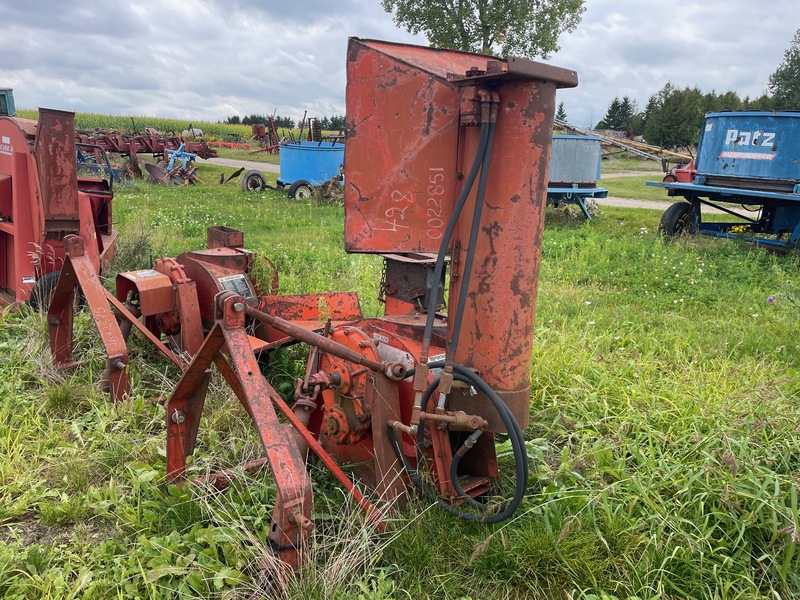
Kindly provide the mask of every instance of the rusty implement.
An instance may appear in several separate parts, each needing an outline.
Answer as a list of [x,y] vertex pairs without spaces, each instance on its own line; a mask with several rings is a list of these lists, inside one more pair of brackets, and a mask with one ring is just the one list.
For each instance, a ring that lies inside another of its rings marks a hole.
[[[206,369],[214,363],[253,419],[269,457],[273,444],[293,442],[301,455],[311,448],[349,490],[351,485],[338,465],[344,465],[389,501],[402,500],[412,486],[456,516],[481,523],[495,523],[512,516],[526,494],[528,461],[522,429],[529,422],[529,373],[556,88],[578,85],[575,72],[523,59],[497,59],[481,55],[352,38],[347,52],[347,143],[345,147],[345,251],[381,254],[385,262],[381,293],[385,315],[365,320],[348,297],[338,294],[326,305],[320,295],[308,297],[263,296],[255,300],[232,289],[217,296],[216,324],[169,402],[168,472],[178,480],[186,475],[186,457],[193,452],[206,391]],[[299,341],[310,347],[305,376],[298,381],[291,411],[269,385],[247,388],[257,378],[252,347],[238,331],[248,319],[270,348]],[[508,436],[514,456],[513,498],[502,502],[492,501],[501,470],[493,441],[498,432]],[[302,542],[302,534],[283,508],[276,505],[273,542],[279,549]],[[265,394],[295,429],[295,435],[282,438],[262,400],[254,400],[252,394]],[[300,503],[297,489],[278,500]],[[297,469],[294,450],[286,460]],[[287,474],[275,474],[279,487]]]
[[[267,457],[251,466],[270,465],[278,490],[269,537],[280,558],[296,567],[311,525],[311,489],[302,457],[314,452],[374,520],[380,516],[344,473],[344,467],[389,502],[400,502],[414,489],[455,516],[478,523],[494,524],[512,516],[526,496],[529,468],[523,429],[530,419],[530,368],[556,88],[577,86],[576,72],[518,58],[501,59],[477,54],[352,38],[347,49],[347,137],[344,166],[344,250],[382,255],[385,265],[380,286],[383,315],[364,319],[355,293],[335,293],[277,296],[277,272],[269,291],[255,289],[241,233],[222,227],[209,232],[209,247],[157,263],[152,273],[134,273],[122,278],[117,296],[156,338],[180,336],[193,357],[167,404],[167,473],[177,483],[198,475],[186,459],[194,453],[213,364],[254,422]],[[259,371],[256,354],[300,341],[309,349],[304,375],[296,382],[291,409]],[[513,473],[501,478],[510,461],[498,461],[495,435],[507,436],[513,454]],[[204,477],[205,482],[225,483],[234,473],[229,471]],[[198,323],[202,334],[184,337]]]
[[80,286],[107,352],[107,363],[105,376],[111,396],[115,402],[124,398],[130,390],[130,383],[127,374],[128,355],[126,344],[114,315],[109,306],[96,270],[85,252],[83,240],[77,236],[71,235],[64,238],[66,256],[59,280],[55,288],[47,314],[51,351],[56,363],[61,366],[72,366],[73,311],[76,288]]
[[[210,365],[216,365],[256,425],[277,487],[277,494],[269,537],[271,546],[281,559],[294,567],[298,567],[305,540],[313,525],[310,519],[312,510],[311,487],[303,457],[306,448],[310,448],[334,474],[379,528],[383,528],[383,517],[360,492],[306,428],[305,424],[288,406],[269,383],[260,374],[257,361],[245,330],[246,299],[231,292],[224,292],[216,298],[219,305],[218,319],[181,379],[167,404],[167,476],[176,483],[183,483],[187,456],[193,453],[208,386]],[[277,418],[276,405],[292,425],[282,425]],[[219,481],[220,476],[205,476],[205,481]],[[224,482],[231,475],[227,472],[220,477]],[[296,440],[293,431],[300,433],[300,444]]]
[[197,167],[192,167],[185,168],[181,166],[177,166],[167,172],[156,164],[148,163],[144,164],[149,176],[148,181],[152,183],[159,183],[166,186],[187,186],[196,182],[203,184],[205,183],[196,175]]
[[110,173],[79,174],[76,165],[77,150],[74,138],[74,113],[41,108],[38,121],[0,116],[0,305],[28,302],[35,308],[45,308],[65,258],[64,237],[77,234],[83,241],[85,254],[97,273],[114,256],[117,234],[112,226],[113,180]]
[[225,177],[224,172],[220,174],[219,182],[218,182],[221,186],[236,178],[240,176],[244,171],[246,167],[242,167],[235,171],[227,177]]

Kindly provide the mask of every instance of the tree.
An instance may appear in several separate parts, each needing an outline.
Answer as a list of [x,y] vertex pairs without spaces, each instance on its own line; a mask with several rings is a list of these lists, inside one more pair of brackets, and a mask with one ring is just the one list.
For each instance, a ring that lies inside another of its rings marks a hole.
[[625,131],[633,135],[640,135],[643,125],[643,116],[638,111],[636,102],[625,95],[621,101],[616,96],[609,106],[606,116],[597,124],[596,129],[608,129],[620,131]]
[[661,91],[651,97],[648,103],[645,115],[644,138],[648,143],[667,147],[691,145],[698,141],[700,128],[704,117],[704,94],[697,88],[690,88],[678,89],[672,84],[668,82]]
[[568,122],[568,119],[565,107],[564,102],[560,102],[558,106],[556,115],[555,116],[556,120],[564,122]]
[[769,89],[773,96],[776,110],[800,110],[800,29],[795,34],[790,46],[785,52],[783,62],[769,78]]
[[585,0],[380,0],[385,11],[394,13],[394,23],[414,34],[424,33],[431,46],[472,52],[546,58],[559,49],[557,42],[560,33],[573,31],[577,26],[585,9]]

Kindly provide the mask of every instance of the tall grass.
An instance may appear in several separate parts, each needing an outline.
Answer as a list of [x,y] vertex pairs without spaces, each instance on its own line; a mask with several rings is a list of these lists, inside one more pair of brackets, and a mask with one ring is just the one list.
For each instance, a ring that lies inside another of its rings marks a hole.
[[[544,237],[531,376],[531,424],[526,433],[532,479],[521,509],[512,520],[492,527],[464,523],[415,499],[397,516],[389,535],[375,536],[326,472],[313,471],[319,536],[314,537],[312,568],[295,575],[270,562],[264,550],[275,491],[268,473],[255,476],[221,495],[164,485],[164,411],[158,396],[168,395],[180,374],[134,337],[131,351],[134,388],[132,400],[114,408],[93,384],[103,367],[88,314],[76,317],[85,366],[74,374],[54,373],[48,366],[42,314],[3,314],[0,344],[0,595],[11,598],[201,597],[472,598],[790,598],[799,594],[797,471],[800,464],[797,297],[797,256],[775,255],[730,241],[694,238],[665,245],[656,235],[659,211],[607,208],[589,224],[550,211]],[[358,290],[366,314],[378,314],[377,289],[382,264],[374,257],[343,254],[342,207],[292,201],[276,192],[245,195],[232,185],[171,189],[140,183],[119,190],[114,209],[124,236],[135,239],[147,231],[148,245],[171,255],[204,245],[207,225],[226,225],[244,230],[246,246],[269,256],[279,270],[281,293]],[[193,472],[234,465],[262,452],[251,423],[224,385],[215,382],[201,426]],[[279,366],[291,380],[297,357],[287,355]],[[202,166],[201,177],[213,182],[214,167]],[[502,439],[500,468],[509,468]]]

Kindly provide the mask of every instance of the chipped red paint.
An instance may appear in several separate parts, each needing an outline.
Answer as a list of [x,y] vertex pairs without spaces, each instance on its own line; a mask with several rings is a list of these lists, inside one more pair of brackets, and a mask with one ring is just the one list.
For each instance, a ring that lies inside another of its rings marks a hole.
[[[447,222],[478,147],[480,110],[479,98],[495,99],[496,127],[487,188],[459,347],[454,361],[479,371],[488,384],[504,398],[523,428],[528,422],[529,374],[549,158],[556,88],[577,86],[576,72],[518,58],[500,60],[487,56],[352,38],[348,49],[347,126],[348,141],[345,146],[345,246],[350,252],[437,252]],[[449,306],[451,313],[456,309],[478,185],[474,185],[450,247],[458,248],[452,260]],[[493,431],[502,431],[502,424],[486,398],[479,395],[458,400],[458,409],[486,416]]]

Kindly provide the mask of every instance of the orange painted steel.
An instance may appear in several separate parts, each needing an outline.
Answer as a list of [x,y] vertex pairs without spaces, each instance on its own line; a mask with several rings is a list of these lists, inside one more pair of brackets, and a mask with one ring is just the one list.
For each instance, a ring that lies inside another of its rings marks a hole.
[[[208,230],[208,248],[158,261],[151,283],[129,274],[122,277],[121,296],[137,292],[143,318],[160,318],[158,333],[209,332],[183,342],[194,354],[167,404],[167,478],[181,484],[186,478],[187,457],[194,452],[213,363],[256,425],[278,491],[270,531],[271,544],[282,560],[298,567],[311,524],[311,488],[303,456],[312,449],[380,528],[384,519],[338,466],[346,463],[370,482],[385,501],[401,501],[411,480],[455,513],[460,502],[492,512],[477,500],[500,474],[493,435],[507,430],[514,450],[516,476],[515,497],[495,518],[508,518],[524,497],[528,471],[522,431],[529,419],[529,374],[556,88],[578,85],[575,72],[514,57],[503,60],[481,55],[352,38],[347,55],[347,143],[345,147],[345,249],[349,252],[384,253],[387,264],[381,287],[386,309],[383,317],[364,319],[354,293],[336,293],[281,296],[260,294],[249,278],[253,256],[244,250],[242,233],[222,226]],[[297,382],[294,407],[290,408],[260,373],[255,351],[301,341],[311,346],[305,377]],[[428,314],[443,307],[440,291],[445,250],[450,254],[447,314]],[[228,470],[203,479],[223,484],[234,475]],[[423,483],[415,469],[431,471],[433,486]],[[277,290],[277,272],[270,292]]]
[[41,108],[38,121],[0,116],[0,305],[28,301],[35,282],[61,268],[65,256],[63,238],[67,235],[79,235],[84,241],[84,253],[97,271],[114,255],[117,233],[112,227],[111,207],[113,196],[109,183],[103,180],[77,176],[74,125],[74,113]]
[[51,351],[57,365],[69,366],[72,362],[73,311],[76,288],[80,287],[98,330],[107,353],[107,373],[111,398],[115,403],[124,399],[130,391],[130,384],[127,374],[128,355],[125,341],[115,317],[109,306],[104,289],[96,271],[84,249],[83,241],[79,236],[71,235],[64,238],[66,254],[60,278],[55,288],[47,314]]
[[[507,404],[522,428],[529,422],[529,375],[549,159],[556,88],[577,86],[576,72],[518,58],[502,60],[487,56],[352,38],[348,48],[347,128],[348,142],[345,146],[345,246],[350,252],[437,252],[464,175],[478,148],[479,96],[496,98],[496,133],[476,248],[461,339],[454,361],[476,370]],[[476,193],[473,187],[453,238],[448,328],[452,328],[472,224]],[[503,431],[503,424],[482,393],[474,396],[463,394],[456,401],[457,409],[480,414],[489,421],[491,431]]]

